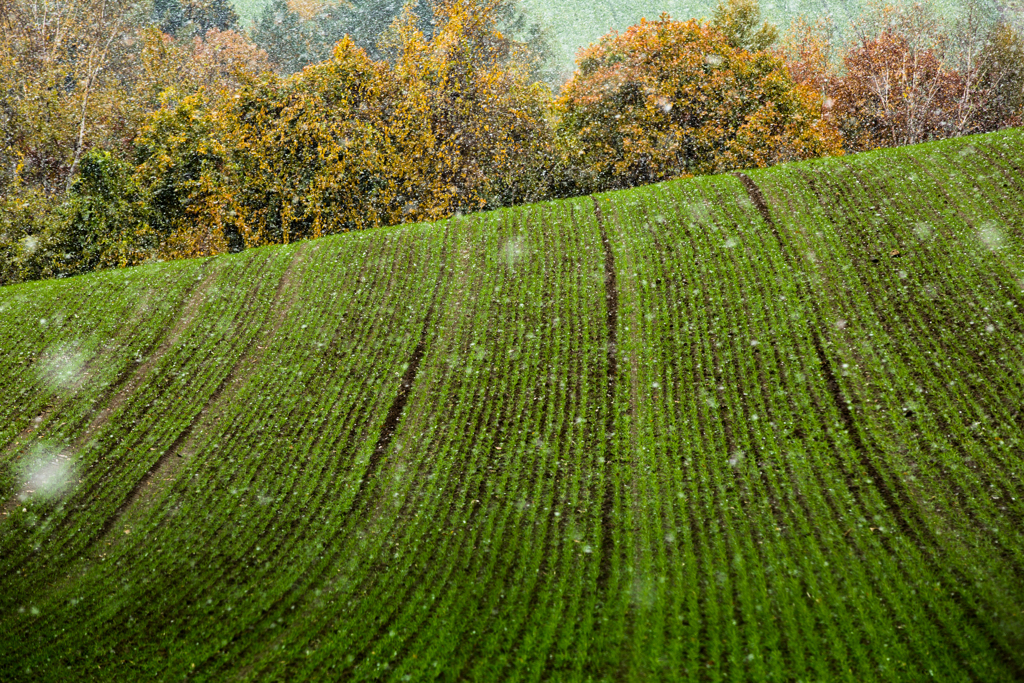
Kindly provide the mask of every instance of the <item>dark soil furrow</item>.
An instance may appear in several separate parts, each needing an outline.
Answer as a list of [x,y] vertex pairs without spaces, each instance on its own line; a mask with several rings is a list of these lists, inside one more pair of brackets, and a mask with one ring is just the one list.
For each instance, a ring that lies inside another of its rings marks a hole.
[[[894,494],[890,484],[884,479],[864,443],[824,348],[817,330],[811,322],[809,326],[810,337],[825,379],[826,387],[862,467],[868,472],[883,503],[889,511],[900,530],[922,550],[930,564],[934,564],[934,558],[923,545],[917,530],[927,531],[916,507],[902,487]],[[749,195],[775,236],[786,259],[791,260],[790,255],[774,222],[760,189],[747,176],[741,176]],[[847,487],[858,501],[858,505],[867,513],[870,509],[862,499],[854,473],[842,468],[847,482]],[[991,644],[998,645],[971,607],[969,614]],[[933,612],[929,618],[943,634],[947,642],[953,642],[943,622]],[[801,299],[811,302],[816,318],[820,317],[813,297],[802,294]],[[883,534],[881,542],[892,556],[891,545]],[[826,435],[833,449],[838,448],[831,436]],[[913,526],[908,520],[907,514],[915,518]],[[969,668],[968,662],[964,661],[965,670]],[[933,539],[931,547],[936,550]],[[900,507],[901,503],[908,507]]]
[[[907,370],[920,386],[928,386],[928,382],[901,344],[894,342],[901,336],[894,333],[896,329],[905,328],[910,320],[917,321],[917,317],[904,306],[896,304],[897,314],[890,313],[889,309],[894,306],[893,300],[886,298],[885,291],[876,291],[877,284],[872,277],[860,276],[861,282],[879,321],[893,343],[893,350],[899,357]],[[965,457],[964,462],[970,462],[966,447],[952,430],[940,407],[934,404],[934,399],[925,396],[922,400],[931,407],[929,412],[950,444]],[[974,385],[972,394],[990,414],[998,411],[1000,406],[1005,406],[1005,402],[1000,399],[997,406],[991,405],[991,392]],[[934,325],[924,320],[915,323],[916,338],[925,339],[933,336]],[[823,209],[830,210],[812,178],[806,180],[816,195]],[[954,488],[962,497],[968,494],[957,481],[947,478],[943,484]],[[987,474],[974,470],[973,475],[981,480],[982,487],[992,484]],[[1006,471],[1010,465],[996,458],[991,461],[996,470]],[[935,369],[941,384],[946,384],[951,377],[946,376],[941,370]],[[955,379],[972,386],[970,379],[958,374]],[[981,360],[968,352],[977,364]],[[1003,480],[998,480],[999,487],[1004,487]],[[942,347],[945,352],[958,351]],[[1015,478],[1010,474],[1009,481],[1014,482]],[[1016,410],[1010,405],[1010,411]],[[848,198],[852,205],[853,200]]]
[[[817,330],[811,325],[810,329],[811,339],[825,377],[826,385],[862,466],[872,479],[875,487],[899,528],[921,550],[929,567],[940,576],[945,573],[942,569],[945,551],[933,537],[918,508],[904,487],[898,485],[898,480],[890,471],[888,479],[883,477],[876,463],[876,459],[870,456],[827,355]],[[998,652],[1002,660],[1020,677],[1024,678],[1024,665],[1020,664],[993,633],[990,625],[982,619],[973,605],[958,592],[953,594],[955,603],[975,625],[993,651]],[[750,187],[757,187],[750,179],[748,183],[744,183],[760,212],[771,220],[770,212],[758,188],[752,193]],[[960,571],[950,565],[949,570],[955,578],[954,583],[967,586],[971,584]],[[946,636],[948,642],[953,642],[943,621],[932,614],[931,620]],[[781,243],[781,238],[772,221],[770,225]],[[883,541],[888,548],[889,544],[883,535]],[[813,297],[807,297],[808,301],[814,301]]]
[[[853,167],[846,166],[870,201],[881,203],[889,201],[903,208],[900,215],[913,215],[917,207],[899,202],[898,196],[890,200],[887,196],[887,189],[869,181],[862,172]],[[942,332],[957,316],[957,311],[949,309],[945,316],[941,310],[930,316],[928,310],[918,311],[922,316],[922,326],[932,337],[937,332]],[[975,291],[958,292],[958,302],[962,305],[967,297],[972,298],[971,305],[985,308],[984,294],[1000,290],[1000,280],[994,272],[985,271],[983,275],[988,284],[988,291]],[[921,160],[909,159],[923,173],[933,179],[947,201],[953,200],[942,182]],[[984,364],[971,344],[956,349],[945,349],[958,354],[965,353],[980,365]],[[900,227],[893,223],[887,210],[882,216],[889,236],[901,236]],[[1000,322],[1009,328],[1005,331],[1020,335],[1024,330],[1017,319],[1005,318]],[[908,305],[900,305],[898,318],[905,320],[915,320],[915,312]],[[849,188],[839,187],[836,191],[847,199],[848,204],[855,212],[858,204],[851,194]],[[1007,292],[1003,292],[1003,296],[1014,298],[1018,304],[1024,304],[1024,297],[1012,288]],[[866,251],[870,248],[863,230],[859,229],[855,231]],[[934,217],[944,221],[945,217],[933,206],[928,206]],[[950,299],[941,296],[932,305],[933,310]],[[950,342],[947,336],[939,334],[938,338],[944,349]],[[980,396],[984,394],[981,387],[972,385],[972,391]],[[977,229],[977,218],[965,223],[972,228]],[[988,387],[989,392],[998,394],[1001,386]],[[1009,279],[1012,273],[1003,272],[1003,280]],[[880,307],[877,312],[882,315],[888,307]],[[1019,349],[1013,348],[1017,355],[1017,361],[1021,358]],[[1002,216],[1005,222],[1010,222],[1006,216]]]
[[1024,194],[1024,168],[1004,156],[988,145],[980,145],[979,153],[988,161],[990,165],[1000,167],[1003,177],[1007,184],[1003,187],[1010,190],[1009,183],[1013,184],[1012,192],[1007,194],[1016,193],[1018,196]]
[[[480,441],[488,436],[498,417],[495,394],[498,390],[497,383],[491,383],[483,396],[475,396],[470,405],[484,407],[476,412],[476,422],[470,438],[460,450],[464,453],[472,453]],[[447,487],[451,493],[442,529],[453,529],[463,526],[458,523],[462,507],[460,503],[467,497],[466,480],[473,475],[465,458],[460,458],[447,481]],[[401,618],[404,599],[399,599],[387,612],[386,616],[378,623],[371,634],[363,639],[363,644],[355,655],[352,664],[342,671],[342,681],[355,676],[355,670],[375,645],[377,638]],[[461,534],[459,540],[446,540],[435,544],[423,563],[423,570],[428,571],[439,565],[438,558],[442,556],[457,556],[467,534]],[[444,595],[450,586],[447,577],[444,581],[434,584],[438,595]],[[416,581],[408,581],[402,588],[403,598],[418,588]],[[371,569],[368,576],[375,577],[377,572]],[[447,563],[449,570],[452,565]]]
[[[255,341],[262,335],[252,336],[232,366],[215,389],[202,409],[198,411],[166,450],[152,465],[132,489],[113,515],[106,520],[97,538],[106,538],[124,515],[137,504],[155,481],[169,478],[171,474],[167,471],[177,467],[177,460],[181,458],[181,448],[192,436],[197,426],[203,422],[212,406],[218,405],[225,391],[236,379],[240,369],[249,372],[263,356]],[[264,336],[269,338],[274,336],[282,323],[288,306],[284,305],[282,295],[293,283],[293,269],[306,249],[304,244],[298,251],[276,287],[269,311],[278,313]],[[252,308],[258,288],[253,287],[245,306],[246,310]],[[167,347],[174,346],[172,340]],[[186,328],[182,325],[180,334]]]
[[1024,129],[634,188],[625,191],[456,216],[443,222],[386,227],[190,263],[155,264],[0,290],[0,504],[18,494],[0,513],[0,680],[32,680],[661,681],[994,681],[1024,680],[1024,429]]
[[[47,401],[48,407],[27,425],[13,441],[0,450],[6,455],[24,447],[32,434],[46,429],[49,425],[48,419],[55,414],[65,421],[61,426],[69,433],[79,433],[97,417],[84,413],[75,424],[67,424],[64,407],[73,408],[73,402],[79,392],[85,387],[101,363],[109,362],[109,357],[121,351],[136,337],[134,333],[146,310],[145,305],[136,305],[130,316],[117,329],[113,338],[104,342],[79,370],[74,382],[60,390],[62,395]],[[138,350],[138,354],[150,359],[130,372],[130,361],[111,383],[101,389],[94,402],[104,404],[127,382],[136,382],[148,374],[148,367],[144,372],[143,367],[149,365],[166,351],[168,337],[189,324],[196,313],[198,300],[194,296],[196,288],[207,288],[213,279],[204,276],[192,280],[182,294],[184,309],[166,335],[157,334],[146,347]],[[67,315],[77,315],[77,311],[88,308],[88,297],[76,298],[78,306],[67,311]],[[213,259],[208,259],[199,266],[200,274],[208,271],[213,263]],[[122,403],[131,392],[124,390],[117,394]],[[41,378],[45,386],[47,378]]]
[[[487,398],[482,405],[492,407],[491,416],[482,434],[487,435],[497,445],[514,443],[512,437],[504,432],[513,426],[505,414],[509,409],[509,402],[523,392],[523,375],[519,374],[511,390],[504,393],[505,400],[496,404]],[[474,473],[478,478],[475,491],[471,496],[466,488],[466,497],[471,499],[468,512],[463,520],[463,525],[475,529],[479,516],[491,511],[486,490],[492,468],[482,469],[479,465]],[[409,580],[402,596],[395,601],[398,606],[378,627],[372,637],[368,638],[364,651],[375,644],[382,633],[387,632],[402,619],[408,617],[412,608],[406,598],[420,588],[420,582]],[[429,614],[412,612],[416,624],[414,628],[418,630],[421,621],[429,619]],[[393,659],[401,659],[401,655],[409,649],[409,640],[403,642]],[[496,374],[502,377],[512,374],[509,367],[500,367]],[[489,348],[494,342],[494,332],[490,329],[485,346]],[[473,664],[473,657],[467,655],[461,667],[465,669]],[[515,327],[517,321],[513,318],[502,323],[510,327]],[[436,554],[425,563],[428,567],[436,564]],[[475,450],[476,438],[465,449],[471,452]],[[439,587],[442,594],[449,587],[446,583]],[[514,338],[513,346],[518,347],[519,340]],[[434,548],[438,553],[442,547],[440,543]],[[506,278],[504,285],[510,285],[510,281]],[[506,358],[503,363],[512,363]],[[456,553],[463,552],[460,547]],[[465,677],[460,673],[459,678]]]
[[[826,473],[823,467],[809,467],[817,487],[818,495],[824,502],[834,520],[840,525],[848,516],[843,510],[844,504],[825,477]],[[789,458],[785,462],[785,469],[788,479],[793,483],[796,501],[801,506],[806,520],[812,520],[816,517],[805,494],[800,491],[793,462]],[[788,387],[799,386],[790,376],[802,372],[809,374],[814,371],[810,364],[802,362],[791,372],[780,356],[778,367],[782,384]],[[857,541],[851,533],[852,527],[842,536],[850,553],[861,561],[866,560],[865,550]],[[841,474],[858,505],[867,515],[867,509],[862,503],[859,494],[859,485],[854,483],[846,470],[842,469]],[[890,623],[897,623],[897,618],[893,606],[884,597],[879,601],[883,607],[883,612]],[[825,412],[813,392],[809,397],[817,413],[816,420],[812,416],[811,420],[825,424]],[[795,403],[792,391],[787,391],[786,395],[794,415],[799,416],[802,412]],[[805,443],[809,435],[799,423],[793,435]],[[836,453],[836,447],[832,437],[826,429],[824,434],[830,452]],[[865,647],[871,657],[870,663],[875,666],[879,664],[873,650],[865,642]],[[897,630],[903,644],[909,647],[910,642],[904,630]],[[793,266],[788,254],[783,250],[784,262]],[[791,203],[787,208],[795,210]],[[819,530],[815,525],[816,536]]]
[[[373,506],[372,498],[379,495],[376,488],[370,486],[378,484],[375,477],[364,471],[352,500],[334,524],[329,537],[324,539],[325,547],[333,549],[328,557],[307,566],[285,591],[278,595],[272,604],[263,611],[266,616],[263,628],[274,628],[273,616],[286,608],[290,603],[293,607],[317,585],[334,565],[339,555],[349,548],[348,544],[338,541],[352,534],[352,526],[357,516]],[[449,236],[446,232],[439,261],[438,277],[431,291],[431,297],[417,343],[400,379],[397,391],[370,455],[367,467],[377,473],[398,427],[401,423],[405,408],[419,372],[419,368],[426,353],[430,336],[430,323],[435,313],[440,289],[447,270],[444,265],[448,249]],[[362,594],[366,593],[377,580],[376,572],[369,571],[356,592]],[[312,640],[320,639],[330,625],[326,623],[311,636]],[[253,666],[258,669],[262,664],[263,654]],[[303,606],[302,614],[308,614],[312,606]],[[283,633],[274,639],[276,643],[288,636]],[[324,584],[325,590],[331,586]]]
[[[136,391],[142,381],[149,377],[153,369],[178,342],[194,321],[202,306],[205,294],[217,281],[216,272],[212,274],[205,274],[208,267],[204,269],[204,275],[191,290],[181,314],[156,349],[148,353],[147,360],[133,372],[125,374],[108,389],[108,394],[113,397],[96,415],[83,431],[72,448],[79,449],[96,433],[108,423],[112,415],[124,405]],[[204,266],[215,262],[210,259]]]
[[358,489],[353,499],[352,507],[357,509],[361,507],[365,499],[366,488],[373,479],[379,467],[380,461],[387,450],[394,435],[404,410],[408,397],[419,371],[419,367],[425,351],[425,345],[424,341],[430,320],[430,312],[428,312],[427,320],[421,340],[414,349],[406,364],[406,369],[400,380],[397,394],[389,409]]
[[[926,561],[932,571],[939,576],[945,573],[941,567],[946,566],[954,578],[953,585],[968,586],[971,582],[961,571],[944,560],[945,551],[931,538],[922,538],[923,533],[930,536],[916,505],[909,497],[903,487],[891,487],[874,462],[860,436],[833,370],[821,344],[817,331],[811,328],[815,350],[822,365],[828,389],[838,410],[845,429],[860,457],[860,462],[871,478],[883,501],[892,514],[900,530],[922,550]],[[991,625],[981,618],[975,606],[959,592],[953,592],[954,602],[976,626],[992,650],[999,653],[1001,658],[1015,673],[1019,679],[1024,680],[1024,666],[1017,662],[1011,653],[993,633]],[[947,642],[953,642],[944,622],[932,614],[932,620],[946,636]],[[890,544],[883,535],[883,542],[891,551]]]
[[[617,346],[618,324],[618,293],[616,279],[616,270],[613,249],[606,230],[599,202],[596,196],[593,201],[604,253],[604,271],[606,314],[607,349],[606,353],[607,373],[605,404],[605,439],[615,432],[615,401],[618,372]],[[604,594],[608,590],[613,569],[613,557],[616,551],[614,533],[615,480],[612,471],[614,466],[611,458],[607,458],[604,469],[604,488],[601,523],[602,533],[600,549],[600,570],[598,576],[598,589]]]

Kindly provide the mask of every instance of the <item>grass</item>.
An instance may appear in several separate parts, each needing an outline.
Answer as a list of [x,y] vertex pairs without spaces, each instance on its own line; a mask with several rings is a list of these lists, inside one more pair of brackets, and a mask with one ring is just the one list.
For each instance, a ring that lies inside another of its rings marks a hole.
[[1020,539],[1024,377],[1024,131],[1014,131],[706,178],[246,252],[3,288],[0,304],[0,680],[681,680],[1014,681],[1024,676],[1024,542]]

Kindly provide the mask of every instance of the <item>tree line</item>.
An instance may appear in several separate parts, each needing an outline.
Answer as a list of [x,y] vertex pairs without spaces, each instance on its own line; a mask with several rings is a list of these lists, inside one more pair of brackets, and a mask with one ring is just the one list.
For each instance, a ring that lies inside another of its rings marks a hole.
[[944,21],[928,5],[874,6],[852,28],[853,39],[841,43],[828,20],[796,21],[784,32],[762,21],[756,0],[723,0],[708,20],[677,21],[665,15],[608,35],[579,53],[576,72],[557,94],[545,79],[545,38],[511,0],[437,0],[428,7],[367,0],[367,4],[305,6],[275,0],[246,33],[226,0],[78,0],[12,0],[0,7],[0,284],[73,274],[152,261],[213,254],[396,223],[440,219],[451,215],[696,175],[905,144],[1020,125],[1024,107],[1024,41],[1006,7],[972,8],[954,22]]

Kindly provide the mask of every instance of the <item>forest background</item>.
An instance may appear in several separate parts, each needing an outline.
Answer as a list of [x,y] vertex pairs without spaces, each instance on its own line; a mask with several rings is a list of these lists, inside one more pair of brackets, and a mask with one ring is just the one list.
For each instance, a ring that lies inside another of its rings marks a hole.
[[1024,107],[1024,42],[1019,8],[1007,3],[970,4],[952,18],[932,5],[874,5],[840,28],[831,16],[797,17],[783,30],[763,20],[756,0],[722,0],[709,19],[678,21],[665,15],[606,35],[577,54],[576,68],[565,82],[551,32],[513,0],[354,1],[274,0],[246,27],[227,0],[12,0],[0,6],[0,283],[67,276],[102,268],[227,252],[375,226],[443,218],[450,215],[684,177],[1020,126]]

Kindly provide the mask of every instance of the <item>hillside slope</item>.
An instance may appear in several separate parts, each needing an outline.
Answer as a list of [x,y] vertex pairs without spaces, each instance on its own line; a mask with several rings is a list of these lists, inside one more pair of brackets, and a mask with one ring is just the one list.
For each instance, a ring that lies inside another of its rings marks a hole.
[[1024,680],[1024,481],[1024,130],[742,173],[681,181],[616,193],[341,236],[205,260],[185,261],[0,288],[0,680],[681,680]]

